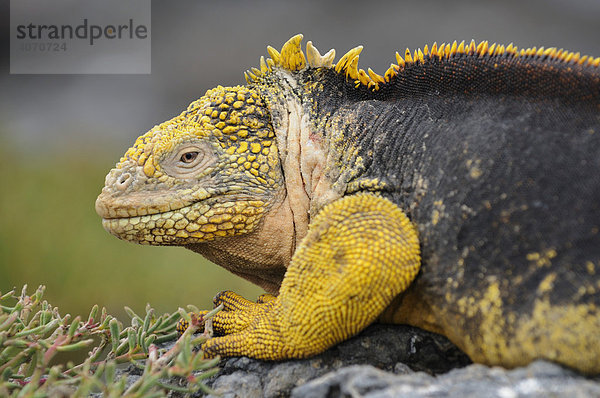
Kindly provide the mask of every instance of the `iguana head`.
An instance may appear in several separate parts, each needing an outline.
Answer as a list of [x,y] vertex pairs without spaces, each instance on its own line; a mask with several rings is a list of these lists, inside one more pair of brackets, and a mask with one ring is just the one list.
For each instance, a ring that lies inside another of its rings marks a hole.
[[[309,41],[306,58],[301,48],[302,35],[296,35],[286,42],[280,52],[269,46],[270,59],[260,59],[260,68],[254,68],[246,74],[247,86],[219,87],[210,90],[180,115],[157,126],[138,138],[107,176],[104,189],[96,201],[96,210],[102,218],[105,229],[119,238],[142,244],[187,246],[206,255],[206,249],[193,245],[219,241],[223,238],[249,234],[265,223],[266,213],[276,218],[256,242],[262,244],[281,232],[284,224],[291,225],[292,232],[285,230],[286,234],[300,239],[304,233],[292,230],[302,224],[305,232],[308,223],[291,219],[287,196],[291,195],[293,202],[305,202],[303,180],[297,171],[287,173],[282,158],[292,159],[292,163],[299,163],[287,146],[290,141],[298,140],[299,113],[289,110],[290,91],[285,92],[280,83],[289,89],[288,76],[311,67],[331,67],[335,53],[333,49],[322,57]],[[305,217],[306,209],[302,208],[293,217]],[[292,190],[284,177],[284,171],[292,184]],[[213,252],[208,257],[217,257]]]
[[265,103],[255,90],[246,86],[226,87],[219,86],[195,101],[180,115],[157,126],[138,138],[106,178],[106,185],[96,202],[96,210],[102,218],[105,229],[121,239],[144,244],[169,245],[187,245],[250,232],[254,229],[281,190],[282,175],[274,133]]

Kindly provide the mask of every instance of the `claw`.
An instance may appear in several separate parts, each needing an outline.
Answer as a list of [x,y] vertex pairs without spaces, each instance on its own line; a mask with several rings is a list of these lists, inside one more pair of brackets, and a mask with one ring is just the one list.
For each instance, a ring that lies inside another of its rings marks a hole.
[[224,307],[224,311],[244,311],[256,305],[257,304],[237,294],[232,291],[224,291],[219,293],[214,297],[213,302],[216,307],[222,303]]
[[269,302],[276,299],[276,296],[266,293],[261,295],[257,298],[256,304],[261,304]]
[[[284,346],[280,330],[270,318],[273,314],[274,309],[278,303],[275,296],[268,294],[261,295],[256,303],[246,299],[231,291],[225,291],[216,295],[213,301],[216,307],[222,306],[222,310],[212,315],[211,319],[214,332],[217,337],[212,337],[202,345],[202,349],[205,353],[205,357],[247,355],[250,351],[252,357],[264,359],[290,357],[281,353]],[[180,320],[177,326],[178,333],[183,333],[188,326],[186,320]],[[201,314],[205,316],[209,312],[204,310]]]

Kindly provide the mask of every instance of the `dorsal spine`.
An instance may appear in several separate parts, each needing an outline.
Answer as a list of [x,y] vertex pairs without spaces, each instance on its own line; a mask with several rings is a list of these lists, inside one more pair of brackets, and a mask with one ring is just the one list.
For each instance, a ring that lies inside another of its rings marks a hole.
[[335,54],[333,49],[322,56],[311,41],[307,43],[307,58],[301,48],[301,42],[304,36],[300,34],[294,36],[285,43],[280,52],[268,45],[267,50],[270,57],[266,61],[261,57],[260,68],[254,68],[244,73],[247,83],[260,81],[277,66],[292,72],[300,71],[306,68],[333,67],[336,72],[344,75],[346,79],[353,81],[356,87],[365,86],[374,91],[378,90],[410,65],[419,63],[423,64],[436,57],[439,61],[449,60],[456,56],[493,57],[506,57],[555,61],[569,64],[600,68],[600,57],[581,56],[580,52],[571,52],[555,48],[536,47],[524,49],[519,49],[511,43],[507,46],[494,43],[490,45],[488,41],[482,41],[477,45],[473,39],[468,45],[463,41],[459,43],[455,41],[450,44],[443,43],[439,46],[434,42],[430,49],[427,45],[422,49],[418,49],[413,52],[407,48],[403,57],[396,51],[396,64],[392,63],[382,76],[376,73],[370,67],[366,70],[358,68],[359,57],[364,46],[358,46],[345,53],[338,62],[333,65]]

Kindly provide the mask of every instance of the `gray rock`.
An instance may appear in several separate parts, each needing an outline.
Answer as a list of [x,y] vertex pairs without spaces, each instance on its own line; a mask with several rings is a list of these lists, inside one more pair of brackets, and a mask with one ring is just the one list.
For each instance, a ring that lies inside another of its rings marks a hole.
[[[590,379],[551,363],[541,361],[533,363],[526,367],[511,370],[474,364],[457,348],[444,337],[412,327],[395,325],[373,325],[360,334],[313,358],[276,362],[263,361],[242,357],[231,358],[221,361],[219,373],[206,381],[207,385],[223,398],[260,397],[330,398],[345,397],[385,398],[390,397],[433,397],[437,398],[456,397],[528,398],[543,397],[600,397],[600,379]],[[178,393],[171,393],[170,397],[177,397]]]
[[537,361],[526,367],[511,370],[474,364],[461,369],[456,369],[442,375],[432,376],[422,372],[404,375],[394,375],[368,365],[350,366],[328,374],[296,388],[292,391],[291,398],[344,397],[384,398],[413,398],[472,397],[509,398],[526,397],[530,398],[541,397],[600,397],[600,382],[587,379],[557,365],[541,361]]
[[[353,365],[368,364],[398,374],[412,373],[417,369],[433,374],[446,372],[454,368],[464,366],[470,363],[468,357],[452,344],[445,337],[407,326],[391,325],[372,325],[359,335],[342,343],[319,355],[308,359],[276,362],[261,361],[245,357],[233,358],[222,361],[220,373],[207,381],[207,385],[221,396],[228,397],[258,396],[269,397],[285,397],[290,395],[293,389],[321,376]],[[257,381],[259,385],[260,395],[255,395],[257,391]]]
[[373,391],[381,391],[392,385],[399,376],[381,370],[369,365],[353,365],[328,374],[294,389],[292,393],[292,397],[318,398],[327,397],[362,397],[366,392]]
[[238,371],[231,374],[222,376],[215,379],[214,383],[212,383],[212,389],[216,392],[218,397],[225,398],[263,398],[263,390],[261,381],[257,375],[251,374],[242,371]]

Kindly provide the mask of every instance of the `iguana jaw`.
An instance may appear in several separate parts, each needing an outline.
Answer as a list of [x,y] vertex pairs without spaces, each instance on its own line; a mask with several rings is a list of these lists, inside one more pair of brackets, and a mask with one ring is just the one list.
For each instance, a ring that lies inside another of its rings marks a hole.
[[140,216],[113,218],[102,218],[103,226],[110,233],[121,239],[141,244],[160,245],[177,245],[181,246],[210,241],[223,237],[249,233],[255,229],[266,209],[265,201],[234,198],[230,198],[225,201],[223,197],[213,197],[184,207],[164,212]]

